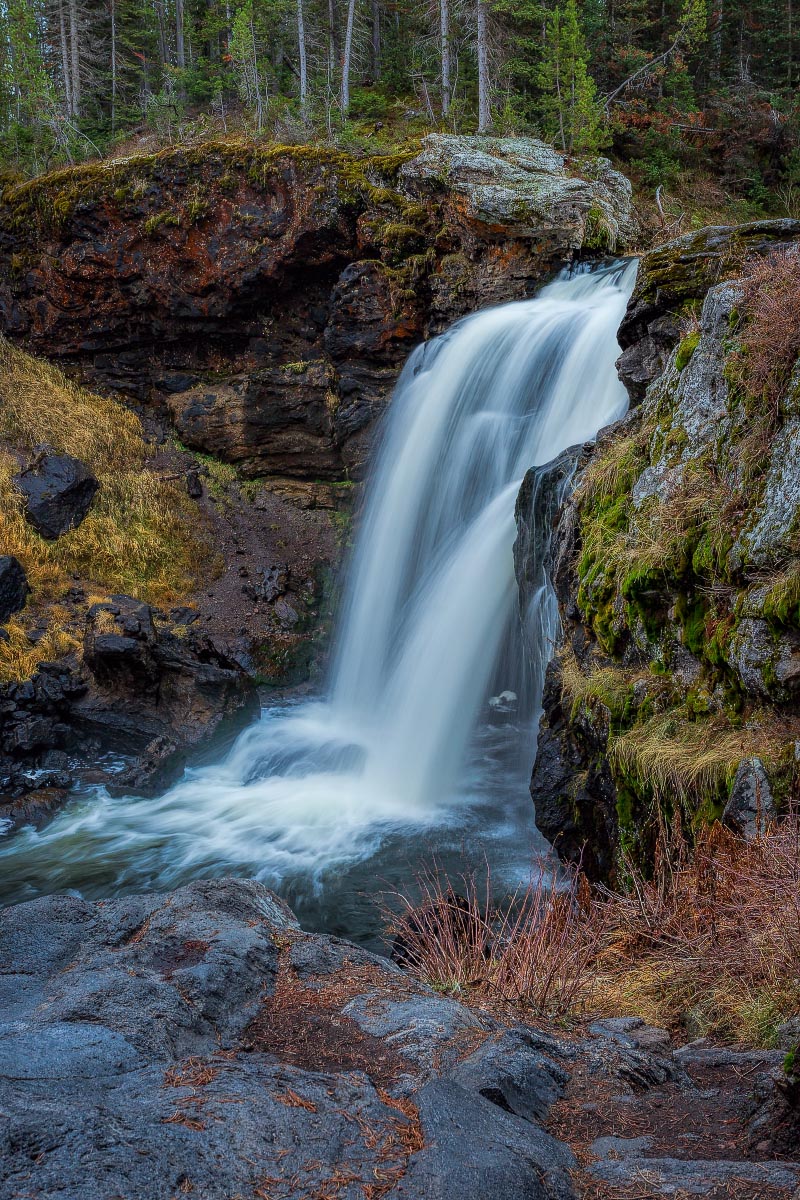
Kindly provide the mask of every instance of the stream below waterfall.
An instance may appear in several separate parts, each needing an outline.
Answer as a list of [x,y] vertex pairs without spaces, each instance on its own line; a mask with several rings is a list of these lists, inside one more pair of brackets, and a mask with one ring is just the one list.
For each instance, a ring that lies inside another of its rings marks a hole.
[[173,887],[194,878],[228,874],[255,876],[287,898],[305,927],[333,932],[373,945],[380,922],[373,896],[408,884],[420,862],[434,858],[451,873],[489,863],[495,883],[505,889],[528,879],[534,859],[548,848],[535,828],[528,788],[544,671],[557,631],[558,616],[550,589],[542,585],[527,613],[520,613],[513,563],[515,501],[523,475],[623,415],[628,400],[615,372],[616,333],[635,279],[635,263],[619,262],[563,275],[532,300],[500,306],[468,317],[412,354],[398,382],[375,455],[347,574],[328,687],[319,698],[276,702],[215,761],[194,765],[161,797],[112,799],[102,787],[82,790],[43,830],[23,829],[0,848],[0,902],[10,903],[50,892],[71,892],[91,898]]

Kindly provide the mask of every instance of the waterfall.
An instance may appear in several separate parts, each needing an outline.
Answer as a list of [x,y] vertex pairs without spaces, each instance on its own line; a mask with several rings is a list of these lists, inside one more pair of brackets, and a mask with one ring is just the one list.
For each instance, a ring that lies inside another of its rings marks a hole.
[[[398,382],[369,479],[336,640],[327,698],[268,711],[241,736],[222,763],[189,770],[182,781],[156,800],[112,799],[101,789],[78,799],[42,831],[24,830],[0,851],[0,869],[16,898],[46,890],[114,891],[175,884],[195,876],[234,871],[254,875],[274,885],[304,874],[313,878],[374,853],[384,838],[399,830],[431,827],[452,812],[471,737],[493,688],[513,694],[521,706],[536,706],[546,654],[539,653],[534,678],[527,683],[513,562],[515,498],[527,468],[547,462],[623,414],[628,400],[615,372],[616,335],[635,276],[635,264],[622,262],[596,270],[563,275],[532,300],[509,304],[470,316],[412,354]],[[536,639],[553,638],[555,615],[552,604],[537,614]]]

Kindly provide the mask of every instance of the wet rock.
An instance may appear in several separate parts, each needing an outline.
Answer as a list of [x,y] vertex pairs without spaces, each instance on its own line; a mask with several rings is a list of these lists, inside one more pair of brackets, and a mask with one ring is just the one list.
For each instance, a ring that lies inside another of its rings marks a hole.
[[12,556],[0,556],[0,623],[4,622],[15,613],[19,611],[25,606],[30,590],[25,572],[18,560]]
[[88,688],[86,682],[71,664],[63,663],[41,663],[32,678],[21,683],[0,684],[0,820],[8,832],[24,824],[41,824],[61,801],[73,781],[68,760],[56,756],[72,743],[71,715],[75,705]]
[[49,540],[54,540],[82,523],[88,512],[99,486],[98,481],[84,463],[68,455],[58,455],[45,448],[38,452],[31,465],[13,479],[14,486],[24,499],[24,511],[26,519],[41,536]]
[[146,688],[154,688],[159,678],[159,670],[153,653],[157,640],[152,611],[149,605],[124,596],[116,596],[110,602],[94,604],[88,611],[84,636],[84,660],[98,682],[119,686],[124,682]]
[[752,840],[761,835],[778,817],[768,778],[762,762],[757,757],[741,760],[737,769],[730,796],[722,815],[723,824],[748,840]]
[[[333,938],[304,935],[287,907],[258,883],[243,880],[199,881],[168,895],[116,899],[93,904],[71,897],[50,897],[8,909],[0,926],[0,1008],[0,1108],[3,1114],[0,1196],[10,1199],[22,1185],[45,1199],[65,1194],[104,1200],[113,1192],[150,1200],[193,1192],[211,1200],[264,1192],[290,1200],[300,1176],[305,1189],[360,1200],[378,1178],[391,1200],[484,1200],[573,1200],[571,1150],[544,1131],[535,1116],[558,1091],[559,1068],[547,1068],[550,1091],[530,1103],[530,1120],[518,1116],[481,1095],[468,1071],[463,1084],[443,1075],[438,1063],[442,1023],[485,1038],[484,1022],[467,1009],[430,992],[378,957]],[[365,1014],[378,998],[405,998],[383,1042],[370,1041],[345,1015],[358,999]],[[418,1066],[401,1058],[391,1043],[418,1044]],[[277,1020],[284,1034],[265,1048],[256,1031],[272,1029]],[[521,1037],[508,1047],[512,1057],[526,1052]],[[526,1089],[522,1059],[511,1072]],[[541,1061],[531,1047],[531,1070]]]
[[170,741],[182,752],[210,736],[226,719],[253,711],[256,702],[253,684],[240,666],[215,646],[211,639],[192,626],[155,621],[152,607],[125,596],[115,596],[107,603],[94,605],[88,612],[84,640],[84,660],[91,674],[91,687],[76,706],[73,719],[99,732],[104,741],[145,755],[127,780],[150,786],[164,779],[168,766],[177,774],[183,761],[179,753],[168,748]]
[[555,659],[547,667],[536,753],[530,786],[537,826],[563,860],[581,866],[591,879],[607,879],[613,874],[617,835],[616,790],[606,756],[609,724],[603,722],[599,711],[582,713],[575,721],[563,694],[560,665]]

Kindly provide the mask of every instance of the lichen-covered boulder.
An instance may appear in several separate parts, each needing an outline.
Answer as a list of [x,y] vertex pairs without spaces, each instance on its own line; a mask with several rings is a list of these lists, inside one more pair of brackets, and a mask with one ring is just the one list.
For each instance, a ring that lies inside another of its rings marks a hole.
[[628,180],[613,169],[607,159],[588,160],[578,175],[569,174],[565,157],[541,141],[531,138],[460,137],[432,133],[424,139],[422,153],[401,167],[400,176],[404,186],[417,195],[441,194],[454,221],[460,213],[462,223],[480,227],[488,236],[560,239],[567,248],[578,249],[585,245],[611,250],[626,243],[632,232],[631,188]]
[[764,833],[767,827],[777,819],[777,812],[767,774],[760,758],[743,759],[737,770],[730,796],[722,815],[722,821],[729,828],[750,840]]

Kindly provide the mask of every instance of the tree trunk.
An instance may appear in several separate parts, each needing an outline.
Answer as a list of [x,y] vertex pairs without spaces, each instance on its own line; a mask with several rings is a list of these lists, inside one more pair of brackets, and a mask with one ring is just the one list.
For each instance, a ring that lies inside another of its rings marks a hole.
[[252,51],[252,62],[254,86],[254,96],[256,105],[257,125],[258,133],[262,132],[263,127],[264,111],[263,99],[261,92],[261,81],[258,66],[257,44],[253,19],[251,16],[250,28]]
[[373,82],[379,82],[381,75],[381,17],[380,0],[372,0],[372,70]]
[[451,99],[451,72],[450,49],[450,15],[449,0],[440,0],[440,32],[441,54],[441,101],[442,115],[446,118],[449,112]]
[[80,34],[77,4],[77,0],[69,0],[69,25],[71,72],[71,114],[74,118],[80,115],[81,90],[79,40]]
[[168,54],[164,7],[163,0],[156,0],[155,6],[158,26],[158,38],[159,60],[162,67],[168,63]]
[[787,85],[791,90],[794,81],[793,64],[793,40],[794,36],[793,21],[793,5],[792,0],[787,0],[787,41],[788,53],[787,76]]
[[71,116],[73,111],[72,104],[71,68],[64,8],[64,0],[59,0],[58,7],[60,45],[62,72],[64,80],[65,106],[67,115]]
[[328,0],[328,64],[329,80],[332,81],[335,75],[338,58],[337,17],[335,0]]
[[176,45],[176,63],[179,69],[185,69],[186,63],[184,29],[185,25],[184,16],[184,0],[175,0]]
[[303,0],[297,0],[297,17],[300,71],[299,88],[300,109],[304,120],[307,115],[307,93],[308,89],[307,60],[303,4]]
[[709,76],[712,81],[719,82],[721,75],[722,43],[722,38],[724,14],[724,0],[716,0],[713,15],[713,24],[710,35],[710,53]]
[[477,20],[477,55],[478,77],[478,133],[483,134],[490,132],[492,127],[491,100],[490,96],[491,90],[489,60],[488,33],[488,17],[486,0],[477,0],[476,16]]
[[356,0],[348,0],[348,5],[345,44],[342,65],[342,74],[340,96],[341,117],[346,118],[350,105],[350,90],[349,81],[352,53],[353,32],[355,13]]
[[116,132],[117,90],[117,62],[116,39],[116,0],[110,0],[111,38],[111,126],[112,137]]

